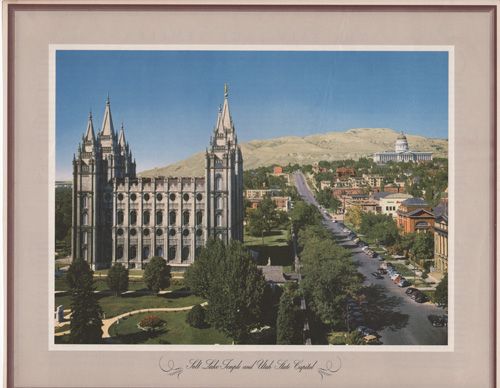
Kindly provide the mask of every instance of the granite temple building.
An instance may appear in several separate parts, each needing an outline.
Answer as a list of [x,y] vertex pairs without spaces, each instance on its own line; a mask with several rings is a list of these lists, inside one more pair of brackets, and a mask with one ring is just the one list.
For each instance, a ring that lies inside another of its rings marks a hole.
[[145,178],[136,176],[136,165],[122,125],[119,133],[114,129],[108,96],[102,127],[95,135],[91,113],[86,128],[73,161],[72,199],[73,203],[72,224],[72,259],[80,257],[86,260],[93,269],[109,268],[116,261],[131,269],[143,269],[153,256],[161,256],[167,260],[173,271],[182,271],[194,261],[209,237],[219,238],[228,243],[230,239],[243,240],[243,160],[229,108],[226,84],[224,104],[220,106],[217,120],[205,157],[205,175],[198,177],[163,177]]

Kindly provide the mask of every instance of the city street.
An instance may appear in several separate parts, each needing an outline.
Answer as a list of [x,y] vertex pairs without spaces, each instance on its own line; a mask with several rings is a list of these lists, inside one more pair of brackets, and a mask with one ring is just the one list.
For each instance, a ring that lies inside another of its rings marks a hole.
[[[338,223],[333,222],[328,216],[326,212],[320,210],[324,216],[323,225],[334,233],[340,245],[352,250],[353,258],[358,265],[358,270],[367,278],[363,284],[367,286],[365,294],[368,302],[364,307],[363,325],[368,327],[378,332],[382,344],[387,345],[447,345],[447,327],[433,327],[428,319],[428,315],[440,315],[445,314],[445,310],[437,307],[429,302],[420,304],[411,299],[405,292],[407,288],[400,288],[386,275],[382,275],[384,279],[376,279],[370,274],[380,267],[380,262],[375,258],[371,258],[347,237],[347,233],[343,232]],[[294,173],[294,179],[299,193],[306,202],[318,205],[307,185],[304,176],[300,173]]]

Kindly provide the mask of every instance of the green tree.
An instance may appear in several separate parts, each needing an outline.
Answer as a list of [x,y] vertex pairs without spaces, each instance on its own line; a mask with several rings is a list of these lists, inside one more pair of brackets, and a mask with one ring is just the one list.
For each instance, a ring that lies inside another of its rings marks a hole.
[[129,273],[128,269],[123,266],[123,265],[119,263],[115,263],[109,270],[106,279],[107,284],[109,289],[114,291],[118,294],[120,292],[124,292],[128,290],[129,280]]
[[324,189],[319,191],[316,196],[316,199],[318,203],[326,208],[334,210],[338,209],[342,204],[342,202],[333,196],[331,189],[327,188]]
[[93,276],[94,272],[90,268],[87,262],[80,258],[76,258],[70,266],[64,278],[70,289],[76,289],[87,288],[88,286],[93,284]]
[[147,287],[147,289],[156,293],[170,286],[170,278],[171,276],[170,267],[162,257],[158,256],[154,256],[147,265],[143,275],[143,279]]
[[94,292],[95,290],[93,278],[93,272],[85,261],[81,259],[76,259],[70,266],[68,270],[66,279],[72,290],[71,303],[71,316],[69,342],[76,344],[96,344],[102,342],[102,321],[100,317],[102,312]]
[[60,247],[62,245],[57,244],[58,241],[62,243],[63,249],[58,251],[58,253],[65,255],[70,253],[71,230],[72,222],[72,193],[71,189],[55,189],[55,233],[56,247]]
[[410,250],[413,246],[415,242],[416,234],[416,232],[409,232],[411,233],[406,233],[401,236],[401,247],[404,252],[407,252],[404,254],[408,255],[409,252],[410,254]]
[[249,334],[252,329],[259,327],[261,320],[263,299],[266,283],[261,271],[257,268],[252,255],[239,241],[232,240],[226,248],[223,241],[210,239],[200,253],[200,258],[187,270],[186,283],[198,294],[208,298],[208,306],[206,312],[206,318],[209,324],[223,334],[231,338],[237,343],[245,343],[248,339]]
[[303,202],[297,202],[293,208],[290,212],[290,218],[293,231],[298,232],[302,229],[309,225],[320,225],[321,216],[317,209],[314,205]]
[[446,308],[448,305],[448,273],[445,273],[442,279],[438,285],[437,284],[436,290],[434,295],[435,299],[436,302],[442,305]]
[[202,328],[206,325],[205,318],[205,312],[204,308],[200,305],[199,304],[194,306],[193,307],[188,313],[186,318],[186,322],[191,326],[197,328]]
[[356,204],[356,205],[349,207],[346,212],[345,217],[345,221],[352,224],[356,230],[358,230],[362,222],[362,217],[364,213],[364,212],[360,204]]
[[277,333],[277,345],[284,345],[299,344],[301,339],[300,336],[300,323],[298,319],[297,308],[294,300],[295,298],[288,292],[283,292],[280,300],[276,325]]
[[410,249],[410,254],[414,257],[415,261],[418,260],[422,266],[427,269],[430,267],[430,264],[434,256],[434,236],[432,232],[425,231],[427,232],[422,232],[416,233],[415,240],[413,245]]
[[247,231],[253,236],[261,236],[262,240],[262,244],[264,244],[264,235],[269,233],[278,226],[281,220],[279,212],[276,208],[276,205],[271,196],[265,196],[257,209],[249,209],[247,214],[248,216],[248,220]]
[[346,345],[364,345],[367,343],[366,342],[363,337],[359,335],[359,331],[355,330],[354,330],[350,333],[346,335],[345,340]]

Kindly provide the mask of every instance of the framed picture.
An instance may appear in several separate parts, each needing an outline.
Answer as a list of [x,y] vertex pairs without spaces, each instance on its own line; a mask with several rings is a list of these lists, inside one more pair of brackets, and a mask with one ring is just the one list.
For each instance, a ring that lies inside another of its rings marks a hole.
[[497,3],[490,1],[430,5],[416,2],[353,4],[334,0],[321,5],[278,2],[272,5],[228,2],[207,4],[158,2],[148,4],[96,2],[39,4],[4,2],[6,49],[6,256],[6,379],[8,387],[131,386],[242,387],[265,386],[386,386],[396,373],[404,386],[491,386],[495,384],[496,190]]

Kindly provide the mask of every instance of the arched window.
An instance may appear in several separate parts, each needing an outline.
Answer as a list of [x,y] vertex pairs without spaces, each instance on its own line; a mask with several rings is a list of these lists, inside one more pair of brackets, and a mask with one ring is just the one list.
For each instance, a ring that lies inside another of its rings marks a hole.
[[123,257],[123,248],[122,246],[118,246],[117,249],[117,257],[118,259],[122,259]]
[[156,256],[163,257],[163,251],[162,247],[157,247],[156,250]]
[[144,247],[143,250],[143,258],[145,259],[149,259],[150,253],[150,248],[148,247]]
[[182,261],[186,261],[190,258],[189,257],[190,252],[189,247],[183,247],[182,251],[182,255],[181,259]]
[[203,221],[203,213],[200,211],[199,210],[196,214],[196,219],[197,225],[201,225]]
[[216,199],[216,209],[222,209],[223,200],[221,196],[217,196]]
[[85,208],[87,207],[87,198],[88,197],[84,196],[82,198],[82,207]]
[[220,176],[216,176],[215,183],[215,189],[218,190],[222,190],[222,177]]
[[122,224],[123,224],[124,219],[124,215],[123,211],[118,211],[117,216],[117,224],[121,225]]
[[82,225],[87,225],[88,221],[88,217],[87,213],[83,213],[82,216]]
[[163,221],[163,216],[162,211],[157,211],[156,214],[156,223],[157,225],[161,225]]
[[170,219],[170,224],[173,225],[176,223],[176,213],[175,211],[171,211],[169,215]]
[[143,215],[143,220],[145,225],[149,225],[150,219],[150,213],[149,211],[145,211]]
[[87,260],[87,248],[83,248],[81,252],[82,259]]
[[428,226],[430,225],[426,222],[422,221],[420,222],[419,222],[415,225],[418,226],[423,227]]
[[176,255],[176,248],[175,246],[171,246],[169,249],[169,253],[168,258],[170,260],[174,260]]
[[129,256],[130,259],[135,259],[137,256],[137,247],[134,245],[130,247]]
[[82,233],[82,244],[86,244],[87,242],[87,233],[88,232],[84,231]]
[[216,226],[222,226],[222,222],[223,218],[222,214],[217,214],[216,219]]
[[190,215],[189,211],[184,211],[183,216],[183,224],[185,225],[189,225],[189,221]]
[[131,211],[130,214],[130,223],[131,225],[135,225],[137,222],[137,215],[136,211]]

